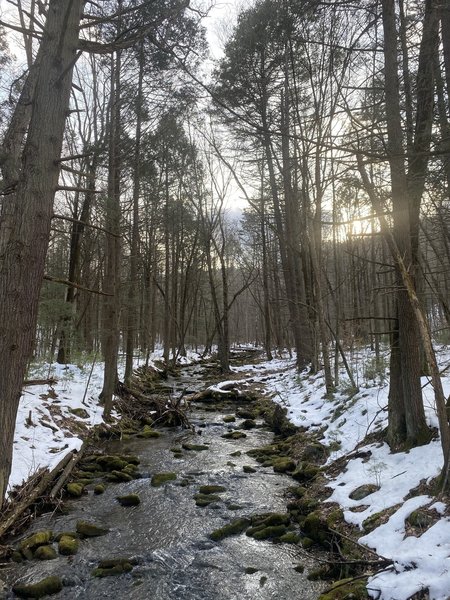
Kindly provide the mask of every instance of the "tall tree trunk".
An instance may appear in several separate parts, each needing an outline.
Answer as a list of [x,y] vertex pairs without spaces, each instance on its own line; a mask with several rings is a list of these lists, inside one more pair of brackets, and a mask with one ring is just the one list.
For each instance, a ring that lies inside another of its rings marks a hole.
[[17,184],[4,205],[0,221],[0,357],[0,422],[2,426],[2,434],[0,438],[0,503],[3,502],[11,468],[14,430],[19,400],[27,363],[31,357],[36,325],[39,295],[44,273],[45,258],[48,246],[54,198],[58,183],[59,163],[72,80],[72,72],[76,57],[80,19],[83,4],[82,0],[49,0],[48,14],[40,49],[40,59],[34,93],[30,123],[22,155],[17,157],[17,165],[11,168],[18,174]]
[[106,202],[106,258],[104,282],[104,291],[109,295],[105,297],[103,308],[103,351],[105,363],[104,378],[101,398],[104,403],[104,418],[109,419],[112,407],[113,397],[116,390],[118,378],[117,371],[119,344],[120,299],[119,291],[120,285],[120,219],[121,215],[120,204],[120,76],[121,59],[120,51],[116,51],[116,55],[111,57],[111,83],[109,149],[108,184],[108,192]]

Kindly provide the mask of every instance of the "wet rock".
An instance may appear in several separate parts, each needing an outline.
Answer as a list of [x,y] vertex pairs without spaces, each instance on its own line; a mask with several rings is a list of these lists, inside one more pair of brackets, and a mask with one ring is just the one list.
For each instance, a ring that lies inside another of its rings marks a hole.
[[183,443],[182,446],[183,449],[189,451],[202,451],[210,449],[208,445],[201,444],[197,444]]
[[221,437],[225,439],[229,439],[236,440],[244,438],[248,437],[247,436],[246,434],[240,431],[234,431],[223,434]]
[[136,494],[131,494],[127,495],[121,496],[116,497],[116,499],[119,503],[121,506],[126,507],[136,506],[140,504],[140,499],[138,495]]
[[215,502],[217,502],[221,500],[220,496],[213,494],[203,494],[199,493],[199,494],[194,495],[195,502],[197,506],[201,507],[205,507]]
[[24,558],[20,552],[18,551],[14,551],[11,556],[11,560],[16,563],[20,563],[23,562]]
[[291,458],[286,456],[283,456],[273,460],[272,464],[274,472],[281,473],[290,472],[295,470],[296,466],[296,462]]
[[219,485],[201,485],[199,489],[199,493],[202,494],[214,494],[221,493],[226,491],[226,487]]
[[99,577],[101,578],[111,576],[116,576],[121,575],[125,573],[131,572],[133,568],[132,559],[124,559],[111,559],[100,561],[99,566],[95,569],[91,573],[93,577]]
[[54,533],[50,530],[41,530],[28,537],[20,542],[19,548],[22,553],[27,550],[31,550],[32,551],[36,548],[40,546],[47,545],[52,539]]
[[49,576],[34,584],[22,584],[20,583],[13,586],[13,591],[19,598],[41,598],[48,595],[59,593],[63,587],[61,578],[54,576]]
[[238,409],[235,413],[237,417],[245,419],[254,419],[255,417],[255,412],[251,410],[247,409]]
[[251,466],[248,465],[244,465],[243,468],[244,473],[248,473],[248,474],[257,472],[256,471],[256,469]]
[[287,526],[290,522],[290,518],[289,514],[283,513],[278,513],[275,512],[271,513],[265,513],[258,515],[252,516],[251,520],[253,526],[261,525],[265,527],[275,525],[285,525]]
[[226,415],[223,419],[224,422],[227,423],[235,422],[236,421],[236,417],[233,415]]
[[115,482],[129,482],[133,480],[133,476],[132,476],[128,473],[124,471],[120,471],[114,470],[112,472],[107,475],[107,477],[108,481]]
[[296,533],[292,531],[290,531],[282,535],[279,539],[279,541],[283,543],[296,544],[300,541],[300,536]]
[[106,488],[105,484],[104,484],[100,483],[102,484],[97,484],[94,488],[94,494],[97,495],[103,494],[105,492]]
[[364,484],[353,490],[349,495],[349,497],[354,500],[361,500],[380,489],[379,485],[371,484]]
[[162,434],[158,431],[154,430],[151,426],[147,425],[145,425],[141,431],[137,434],[137,437],[147,439],[155,438],[159,438]]
[[298,499],[303,497],[307,491],[306,487],[300,486],[292,486],[287,489],[287,491]]
[[119,458],[128,464],[135,465],[133,466],[137,466],[140,464],[140,460],[138,456],[134,455],[119,455]]
[[233,503],[229,503],[231,504],[227,504],[227,509],[232,511],[236,510],[240,510],[242,507],[241,505]]
[[248,430],[256,428],[257,426],[256,422],[252,419],[245,419],[241,425],[242,428],[246,430]]
[[248,574],[253,574],[259,571],[260,570],[254,567],[248,567],[245,569],[245,573]]
[[303,573],[305,569],[304,565],[300,564],[299,564],[294,567],[294,571],[298,572],[299,573]]
[[230,452],[230,456],[234,457],[238,457],[242,455],[242,452],[239,450],[236,451],[231,453]]
[[210,538],[215,541],[219,541],[229,536],[239,534],[249,527],[251,523],[249,519],[245,518],[239,518],[232,521],[228,524],[221,528],[215,530],[210,534]]
[[66,490],[69,495],[73,497],[78,498],[82,496],[84,491],[84,485],[83,485],[79,482],[71,482],[73,483],[68,483],[66,487]]
[[104,471],[120,471],[125,468],[128,463],[124,460],[118,456],[101,455],[96,458],[97,462]]
[[304,535],[316,543],[323,546],[328,547],[332,536],[327,523],[323,517],[318,512],[311,512],[304,520],[302,528]]
[[177,476],[176,473],[172,472],[160,472],[162,473],[154,474],[151,480],[151,485],[154,487],[158,487],[169,481],[175,480]]
[[33,555],[35,559],[42,560],[51,560],[56,558],[57,554],[54,548],[50,545],[42,545],[44,546],[40,546],[34,551]]
[[58,550],[61,555],[68,556],[75,555],[78,551],[79,545],[79,541],[77,538],[67,535],[62,535],[59,541],[58,546]]
[[81,536],[86,537],[97,537],[105,535],[109,532],[109,529],[101,527],[93,523],[88,523],[90,522],[79,520],[76,525],[76,530]]
[[257,540],[273,539],[278,538],[282,536],[287,533],[286,526],[284,525],[272,525],[274,526],[263,527],[258,530],[253,532],[252,537]]

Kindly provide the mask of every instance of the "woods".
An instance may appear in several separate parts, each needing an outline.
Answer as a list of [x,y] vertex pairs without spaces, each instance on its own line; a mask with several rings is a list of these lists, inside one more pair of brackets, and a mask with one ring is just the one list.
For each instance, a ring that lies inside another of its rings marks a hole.
[[350,396],[359,384],[352,361],[355,349],[370,347],[373,357],[367,367],[377,373],[387,372],[381,349],[390,347],[389,424],[384,436],[393,451],[428,443],[432,435],[425,414],[420,377],[427,374],[433,387],[444,459],[443,481],[448,482],[450,436],[446,403],[434,347],[449,342],[449,205],[450,165],[448,148],[450,72],[449,6],[447,2],[394,0],[331,3],[259,0],[241,11],[220,55],[211,69],[206,41],[209,7],[178,0],[158,1],[113,0],[100,4],[69,0],[39,2],[20,0],[2,21],[0,59],[4,72],[1,79],[0,348],[0,498],[4,498],[10,470],[15,417],[29,361],[76,363],[81,354],[104,362],[103,404],[105,420],[110,417],[118,379],[118,360],[125,360],[125,382],[129,381],[138,355],[147,361],[155,347],[162,347],[165,367],[173,366],[189,347],[207,353],[214,350],[223,373],[230,371],[229,350],[237,342],[263,347],[268,359],[289,351],[298,369],[324,373],[327,398],[346,387]]

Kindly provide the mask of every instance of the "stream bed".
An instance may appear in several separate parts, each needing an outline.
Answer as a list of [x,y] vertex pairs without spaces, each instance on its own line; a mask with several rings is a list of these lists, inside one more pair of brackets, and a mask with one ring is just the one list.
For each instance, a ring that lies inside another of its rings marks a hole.
[[[86,519],[110,530],[106,536],[82,539],[77,555],[68,557],[60,556],[53,560],[35,561],[13,564],[1,573],[9,588],[16,582],[36,582],[51,574],[63,577],[64,589],[52,597],[56,599],[79,599],[94,600],[105,598],[144,600],[230,600],[243,599],[266,600],[316,599],[324,583],[307,581],[307,569],[315,566],[300,547],[295,545],[256,540],[243,534],[231,536],[217,542],[210,540],[209,533],[236,518],[272,511],[286,512],[285,489],[294,483],[288,476],[274,473],[272,467],[263,467],[247,455],[246,451],[270,443],[274,435],[262,427],[245,431],[247,437],[235,440],[221,438],[222,434],[239,426],[241,419],[229,424],[223,421],[224,416],[233,414],[235,407],[225,408],[218,412],[211,412],[203,405],[193,407],[190,419],[196,432],[178,429],[161,429],[161,437],[148,440],[133,438],[128,440],[107,442],[104,446],[105,453],[136,454],[140,459],[139,469],[144,477],[125,483],[110,484],[103,495],[94,496],[92,490],[80,499],[67,502],[68,514],[47,514],[36,519],[27,535],[37,530],[50,529],[55,533],[74,530],[77,521]],[[114,577],[98,578],[91,575],[100,560],[120,557],[133,558],[136,564],[132,572]],[[219,485],[225,488],[218,501],[204,507],[197,507],[194,498],[201,485]],[[176,472],[176,479],[158,487],[151,487],[151,475],[160,472]],[[124,508],[117,502],[116,496],[138,493],[141,503],[137,506]],[[204,451],[184,450],[178,459],[171,449],[184,443],[209,445]],[[304,574],[293,569],[299,563],[305,567]],[[244,465],[253,467],[256,472],[244,473]],[[16,597],[10,592],[6,592],[5,598]]]

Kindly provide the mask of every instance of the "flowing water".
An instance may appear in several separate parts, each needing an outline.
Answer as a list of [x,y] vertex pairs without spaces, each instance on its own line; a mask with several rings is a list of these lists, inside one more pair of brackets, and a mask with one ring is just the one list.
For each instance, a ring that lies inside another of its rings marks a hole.
[[[34,582],[54,573],[63,577],[64,589],[53,598],[96,600],[103,598],[146,600],[224,600],[247,599],[307,600],[317,598],[322,584],[307,581],[305,573],[296,572],[293,567],[299,564],[311,567],[302,550],[296,546],[255,540],[242,534],[216,542],[208,538],[210,532],[237,517],[271,511],[285,511],[284,491],[293,482],[289,477],[274,473],[271,468],[259,465],[245,453],[249,449],[270,443],[273,437],[271,433],[260,428],[247,431],[247,437],[239,440],[222,439],[221,434],[240,423],[227,425],[223,421],[224,412],[211,413],[198,406],[190,417],[197,433],[167,428],[160,438],[148,440],[135,439],[110,442],[104,445],[107,453],[137,454],[141,461],[139,468],[144,477],[127,483],[111,484],[102,496],[88,495],[68,503],[68,515],[44,515],[33,522],[32,531],[49,528],[56,532],[74,530],[77,521],[83,519],[110,528],[106,536],[82,540],[77,555],[42,562],[32,561],[9,567],[2,575],[10,586],[16,581]],[[137,563],[132,572],[124,575],[100,579],[91,575],[99,560],[118,557],[135,558]],[[197,507],[193,498],[203,484],[219,484],[227,489],[221,496],[221,501],[204,508]],[[177,479],[157,488],[150,486],[150,475],[164,471],[176,471]],[[170,449],[183,443],[210,444],[207,451],[184,451],[181,459],[176,459]],[[141,501],[140,506],[125,508],[119,505],[114,497],[137,492]],[[257,472],[247,474],[243,472],[243,465],[252,465]],[[229,456],[238,450],[243,453],[239,456]],[[254,573],[246,573],[247,568],[255,569]],[[187,380],[192,388],[192,374]],[[14,597],[8,591],[5,598]]]

